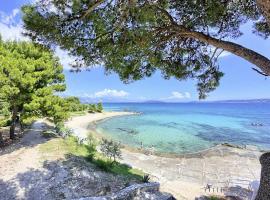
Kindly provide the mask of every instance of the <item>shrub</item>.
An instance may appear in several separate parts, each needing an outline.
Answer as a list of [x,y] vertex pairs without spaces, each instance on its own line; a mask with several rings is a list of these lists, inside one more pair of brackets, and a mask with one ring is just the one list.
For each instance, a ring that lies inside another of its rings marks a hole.
[[142,179],[143,184],[144,183],[148,183],[150,180],[150,175],[149,174],[145,174]]
[[94,104],[89,104],[88,108],[88,112],[91,113],[93,113],[97,111],[96,105]]
[[66,137],[71,135],[73,132],[73,130],[64,126],[64,123],[60,122],[62,123],[57,123],[55,129],[57,134],[62,137],[66,138]]
[[98,160],[95,160],[94,164],[96,164],[96,166],[100,168],[100,169],[105,171],[108,172],[111,170],[111,163],[101,159],[96,159]]
[[96,108],[97,112],[102,112],[103,110],[103,108],[102,103],[98,103],[97,106],[97,110]]
[[27,127],[31,126],[31,125],[36,119],[36,117],[24,117],[26,118],[21,118],[21,121],[22,125]]
[[89,161],[93,161],[94,157],[96,153],[96,142],[94,138],[90,133],[87,138],[87,145],[85,145],[87,150],[88,154],[86,159]]
[[101,148],[100,147],[101,152],[111,160],[113,160],[112,163],[115,163],[117,158],[120,159],[121,159],[122,154],[121,156],[121,154],[120,143],[117,143],[112,140],[108,140],[103,138],[100,146]]
[[64,127],[64,123],[60,122],[62,123],[57,123],[55,127],[56,132],[59,133]]
[[48,138],[57,137],[57,136],[55,132],[51,130],[46,130],[48,131],[43,131],[42,134],[43,137]]
[[0,122],[0,127],[4,127],[12,125],[11,124],[11,120],[9,119],[1,119]]

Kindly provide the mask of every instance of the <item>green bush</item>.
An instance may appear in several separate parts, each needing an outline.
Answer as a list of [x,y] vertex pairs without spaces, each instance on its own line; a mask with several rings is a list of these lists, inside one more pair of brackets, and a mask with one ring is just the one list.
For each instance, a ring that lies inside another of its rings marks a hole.
[[103,108],[102,103],[98,103],[97,106],[96,110],[98,111],[96,112],[102,112],[103,110]]
[[103,154],[111,160],[112,160],[112,163],[115,163],[117,158],[120,159],[121,159],[121,151],[120,147],[121,147],[120,143],[117,143],[112,140],[108,140],[104,138],[103,138],[101,143],[100,145],[100,149]]
[[37,119],[34,117],[26,117],[28,118],[23,118],[22,121],[22,125],[25,126],[29,126]]
[[9,119],[1,119],[0,122],[0,127],[6,127],[11,125],[11,120]]
[[95,155],[97,151],[96,150],[96,142],[94,138],[91,134],[89,134],[87,140],[87,145],[85,145],[86,149],[87,149],[88,155],[86,159],[91,162],[92,161],[94,160]]
[[89,104],[88,107],[88,112],[90,113],[94,113],[98,110],[97,109],[95,104]]
[[73,131],[71,131],[73,130],[64,126],[64,123],[60,122],[62,123],[57,123],[55,128],[56,132],[59,136],[64,137],[64,138],[71,135]]
[[148,183],[150,180],[150,175],[149,174],[145,174],[142,179],[143,184],[144,183]]
[[55,132],[51,130],[46,130],[48,131],[43,131],[42,134],[42,136],[46,138],[50,138],[57,137],[57,136]]
[[94,164],[99,168],[102,170],[106,171],[107,172],[111,171],[111,162],[106,161],[101,159],[96,159],[98,160],[94,160]]

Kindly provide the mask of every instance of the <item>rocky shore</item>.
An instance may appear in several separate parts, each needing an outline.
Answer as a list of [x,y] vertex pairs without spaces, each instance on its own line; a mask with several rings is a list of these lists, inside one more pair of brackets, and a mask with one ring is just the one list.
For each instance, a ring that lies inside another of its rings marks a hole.
[[[151,175],[153,181],[157,181],[161,183],[160,187],[162,191],[171,193],[178,199],[185,199],[189,200],[204,195],[224,195],[225,191],[220,188],[232,188],[239,185],[239,193],[248,188],[250,182],[260,179],[260,171],[261,167],[259,161],[259,157],[263,152],[253,147],[244,148],[228,144],[221,144],[209,149],[199,152],[181,155],[169,155],[163,154],[157,155],[143,149],[139,150],[128,147],[122,149],[123,158],[120,162],[127,164],[131,166],[142,170]],[[86,128],[90,122],[94,122],[98,120],[105,119],[106,117],[96,119],[89,116],[80,116],[82,117],[74,118],[66,124],[71,128],[80,128],[86,134],[90,131]],[[111,117],[129,114],[135,114],[133,113],[122,113],[120,112],[115,115],[111,115]],[[211,185],[214,190],[209,191],[205,189],[207,185]],[[80,126],[79,120],[85,122],[84,126]],[[238,193],[234,191],[234,196]]]

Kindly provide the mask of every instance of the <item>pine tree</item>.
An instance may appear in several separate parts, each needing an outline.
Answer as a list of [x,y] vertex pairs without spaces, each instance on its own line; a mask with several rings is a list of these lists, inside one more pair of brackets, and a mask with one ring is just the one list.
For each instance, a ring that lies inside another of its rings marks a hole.
[[[22,119],[31,116],[43,116],[48,114],[50,110],[55,108],[59,102],[51,102],[58,98],[53,96],[54,92],[65,91],[64,76],[62,73],[63,69],[59,62],[59,59],[55,57],[51,51],[46,48],[34,44],[30,42],[23,42],[9,41],[5,42],[0,39],[0,96],[2,101],[8,102],[9,108],[11,115],[10,138],[15,139],[15,128],[18,117],[20,115]],[[55,114],[60,112],[55,111]],[[51,104],[47,106],[50,102]]]

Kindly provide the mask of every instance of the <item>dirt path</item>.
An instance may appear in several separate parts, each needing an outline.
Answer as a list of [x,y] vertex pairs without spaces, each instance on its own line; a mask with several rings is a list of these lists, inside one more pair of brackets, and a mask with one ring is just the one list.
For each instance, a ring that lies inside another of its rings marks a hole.
[[[31,128],[24,136],[19,143],[10,146],[4,151],[0,152],[0,200],[33,200],[78,199],[84,197],[110,195],[126,187],[126,185],[138,182],[127,177],[105,172],[99,169],[94,165],[86,161],[83,157],[74,155],[66,156],[65,151],[56,143],[63,138],[58,138],[44,139],[40,133],[49,127],[42,121],[36,121]],[[47,146],[52,148],[46,150]]]
[[[42,168],[41,156],[38,151],[39,145],[45,142],[47,140],[42,137],[40,133],[46,128],[46,124],[42,120],[34,122],[32,127],[21,140],[21,141],[13,146],[6,150],[7,152],[0,156],[0,194],[3,194],[9,196],[11,191],[10,184],[5,186],[5,182],[9,182],[14,184],[13,187],[19,188],[21,187],[15,187],[26,183],[18,183],[16,177],[21,174],[30,170],[41,170]],[[17,198],[23,198],[24,194],[24,190],[18,190],[17,193]]]

